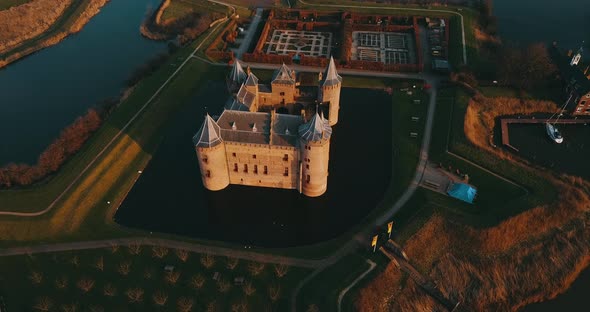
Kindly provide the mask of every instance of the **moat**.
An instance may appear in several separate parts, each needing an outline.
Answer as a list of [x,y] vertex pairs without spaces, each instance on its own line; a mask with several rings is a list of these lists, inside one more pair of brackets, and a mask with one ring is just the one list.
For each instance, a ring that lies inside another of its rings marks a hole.
[[382,199],[391,178],[392,155],[391,96],[380,90],[342,88],[340,120],[334,128],[331,144],[328,189],[324,195],[311,199],[293,190],[287,190],[231,185],[224,190],[213,192],[204,190],[193,145],[191,139],[202,123],[206,108],[211,115],[219,115],[227,97],[226,88],[224,82],[209,82],[200,89],[188,105],[173,120],[158,150],[117,212],[114,219],[121,225],[139,228],[149,231],[170,233],[199,238],[268,247],[284,247],[310,244],[334,238],[362,220]]

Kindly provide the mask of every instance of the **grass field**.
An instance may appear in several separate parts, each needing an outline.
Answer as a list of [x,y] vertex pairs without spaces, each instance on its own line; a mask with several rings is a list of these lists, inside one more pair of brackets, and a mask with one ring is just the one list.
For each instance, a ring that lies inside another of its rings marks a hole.
[[0,2],[0,11],[3,10],[11,8],[11,7],[20,5],[26,3],[33,1],[31,0],[4,0]]
[[[48,311],[206,311],[210,306],[218,308],[211,311],[233,311],[234,307],[242,305],[249,311],[287,311],[290,293],[299,280],[308,273],[309,269],[259,263],[165,248],[131,245],[101,249],[5,257],[0,258],[0,265],[4,268],[0,274],[0,294],[4,299],[8,311],[23,311],[40,310],[44,297],[52,304]],[[181,300],[192,304],[192,309],[180,309]],[[174,266],[173,272],[169,273],[163,269],[168,265]],[[243,285],[235,284],[235,278],[244,278]],[[213,280],[217,271],[218,278]]]
[[182,18],[192,13],[201,14],[215,13],[226,14],[230,14],[230,9],[226,6],[205,0],[171,0],[170,4],[164,11],[162,15],[162,20],[177,19]]

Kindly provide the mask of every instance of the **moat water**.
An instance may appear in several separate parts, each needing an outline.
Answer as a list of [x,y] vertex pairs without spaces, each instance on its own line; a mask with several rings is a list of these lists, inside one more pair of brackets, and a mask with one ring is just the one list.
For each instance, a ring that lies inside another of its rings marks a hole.
[[89,108],[108,98],[116,96],[123,90],[126,81],[134,70],[156,55],[166,50],[166,44],[145,39],[140,35],[139,27],[149,8],[157,8],[160,0],[111,0],[80,32],[67,38],[58,44],[35,53],[0,70],[0,166],[10,162],[35,163],[39,154],[56,138],[64,127],[72,122]]
[[339,122],[334,128],[331,143],[328,189],[324,195],[316,198],[308,198],[294,190],[287,190],[231,185],[224,190],[213,192],[204,189],[191,139],[202,123],[205,104],[212,115],[220,113],[222,107],[212,105],[224,103],[228,95],[222,82],[210,82],[198,91],[189,105],[177,114],[153,158],[115,215],[116,222],[125,226],[134,227],[156,232],[164,232],[249,245],[269,247],[284,247],[311,244],[332,238],[348,230],[370,212],[382,199],[391,177],[392,153],[391,134],[391,97],[382,91],[344,88],[342,92]]

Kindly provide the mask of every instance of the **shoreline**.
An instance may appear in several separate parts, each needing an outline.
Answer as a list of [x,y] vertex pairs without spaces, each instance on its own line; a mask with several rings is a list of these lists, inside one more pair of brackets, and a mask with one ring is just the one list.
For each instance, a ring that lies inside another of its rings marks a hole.
[[[78,14],[75,9],[69,16],[65,18],[65,28],[61,27],[53,31],[52,35],[51,25],[48,29],[37,36],[24,41],[9,51],[6,52],[4,58],[0,59],[0,69],[23,58],[43,49],[57,44],[69,36],[80,32],[83,28],[92,18],[98,14],[101,10],[110,0],[88,0],[79,5],[84,6],[82,11]],[[19,50],[31,40],[33,41],[32,46]],[[42,37],[45,35],[49,35],[49,37],[37,40],[34,38]],[[56,22],[65,16],[61,15]]]

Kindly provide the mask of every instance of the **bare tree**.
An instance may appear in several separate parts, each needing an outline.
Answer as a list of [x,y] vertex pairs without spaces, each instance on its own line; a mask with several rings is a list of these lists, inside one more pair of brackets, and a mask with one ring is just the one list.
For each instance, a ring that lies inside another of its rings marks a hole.
[[96,261],[95,266],[100,272],[104,271],[104,260],[103,256],[100,256]]
[[315,304],[311,304],[307,306],[306,312],[320,312],[320,311],[317,305]]
[[254,288],[250,279],[248,282],[244,284],[243,289],[244,293],[248,296],[250,296],[256,291],[255,286]]
[[269,297],[274,304],[280,297],[280,285],[271,285],[269,288]]
[[144,273],[144,278],[149,279],[151,279],[153,277],[154,273],[154,269],[150,267],[149,268],[145,268]]
[[78,311],[78,305],[76,303],[72,303],[70,304],[65,304],[61,305],[61,310],[64,312],[74,312]]
[[117,270],[121,275],[126,276],[128,275],[130,271],[131,263],[130,261],[124,261],[120,263],[117,269]]
[[249,270],[252,275],[255,276],[259,275],[264,270],[265,266],[265,264],[263,263],[251,262],[248,267]]
[[89,312],[103,312],[105,311],[103,307],[96,305],[91,305],[89,308]]
[[287,273],[289,269],[289,266],[282,264],[275,264],[274,266],[274,270],[277,277],[280,278],[284,277]]
[[62,277],[56,278],[55,283],[56,287],[59,289],[65,289],[68,285],[68,279],[64,276],[60,276]]
[[190,281],[190,285],[196,289],[201,289],[203,286],[205,282],[205,278],[200,274],[193,276]]
[[70,259],[70,263],[76,267],[80,266],[79,265],[79,257],[76,255],[74,256]]
[[152,298],[155,304],[159,305],[160,306],[164,306],[166,303],[168,299],[168,295],[165,293],[161,291],[157,291],[153,294]]
[[51,307],[53,306],[53,302],[52,301],[49,297],[46,296],[38,298],[36,304],[32,307],[35,309],[41,311],[50,311]]
[[174,272],[167,272],[165,275],[165,281],[170,284],[173,285],[175,285],[178,281],[181,275],[181,273],[177,271],[172,271]]
[[247,302],[243,301],[241,302],[240,302],[232,304],[231,311],[234,312],[247,312]]
[[94,286],[95,282],[94,280],[87,278],[81,278],[77,283],[78,288],[84,292],[85,293],[89,292]]
[[183,312],[188,312],[192,311],[192,308],[194,304],[194,300],[191,298],[182,297],[178,299],[177,303],[178,311]]
[[29,277],[29,278],[33,284],[38,285],[42,283],[43,277],[42,273],[41,273],[37,271],[32,271]]
[[113,252],[113,254],[118,252],[120,246],[117,244],[111,243],[110,248],[112,254]]
[[212,301],[208,303],[206,308],[206,312],[216,312],[218,311],[218,307],[216,301]]
[[239,262],[239,259],[230,257],[228,257],[227,260],[227,268],[231,270],[234,270],[237,266]]
[[200,261],[203,266],[208,269],[212,268],[215,263],[215,259],[212,255],[208,254],[205,254],[201,255]]
[[126,291],[127,298],[128,296],[129,301],[134,303],[137,302],[142,302],[143,300],[144,290],[140,288],[131,288]]
[[152,247],[152,253],[154,257],[161,259],[165,257],[168,253],[169,252],[168,248],[160,246],[156,246]]
[[231,286],[231,284],[226,280],[222,278],[220,278],[217,282],[218,289],[221,293],[225,293],[230,290]]
[[141,250],[141,245],[137,242],[135,242],[128,245],[129,254],[136,255],[140,254]]
[[116,295],[116,288],[112,283],[108,283],[104,285],[103,292],[106,297],[107,296],[112,297]]
[[177,256],[182,262],[186,262],[188,259],[190,255],[190,254],[187,250],[181,249],[177,249],[176,248],[175,253]]

